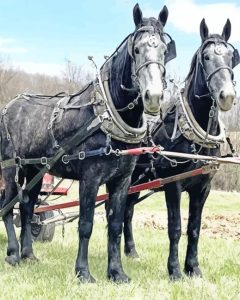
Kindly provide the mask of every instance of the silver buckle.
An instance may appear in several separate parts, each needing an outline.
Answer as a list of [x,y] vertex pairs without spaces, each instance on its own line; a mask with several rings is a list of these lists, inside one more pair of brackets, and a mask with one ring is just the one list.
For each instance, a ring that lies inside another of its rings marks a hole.
[[78,155],[79,160],[84,160],[86,156],[84,151],[80,151]]
[[43,165],[47,165],[48,164],[48,160],[47,157],[41,157],[41,164]]

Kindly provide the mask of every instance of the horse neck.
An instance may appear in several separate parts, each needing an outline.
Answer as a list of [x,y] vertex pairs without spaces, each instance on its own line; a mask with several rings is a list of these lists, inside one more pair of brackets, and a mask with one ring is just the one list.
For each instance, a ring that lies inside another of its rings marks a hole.
[[[204,75],[200,73],[200,76],[197,76],[195,81],[195,75],[196,69],[195,71],[187,84],[186,94],[186,98],[192,111],[194,117],[203,130],[207,131],[208,126],[210,118],[209,117],[211,108],[214,104],[212,99],[207,88]],[[218,131],[218,111],[215,106],[214,112],[214,116],[212,117],[210,130],[209,134],[213,135],[217,135]],[[197,96],[202,96],[200,98]]]
[[[128,52],[128,51],[126,42],[122,49],[121,48],[113,58],[110,74],[109,86],[112,100],[117,110],[125,107],[135,99],[138,97],[138,92],[132,91],[127,91],[122,88],[121,83],[125,87],[129,89],[133,88],[133,84],[131,74],[132,76],[132,59]],[[143,107],[141,99],[138,100],[138,105],[133,108],[132,110],[128,110],[124,112],[119,112],[122,119],[130,126],[134,127],[138,127],[142,116],[143,111]]]

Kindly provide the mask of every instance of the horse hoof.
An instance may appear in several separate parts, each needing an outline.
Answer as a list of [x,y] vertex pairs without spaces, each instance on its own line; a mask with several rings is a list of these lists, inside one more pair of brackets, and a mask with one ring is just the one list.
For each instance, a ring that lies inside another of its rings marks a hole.
[[129,258],[136,260],[140,260],[140,258],[136,250],[134,249],[129,250],[131,251],[125,251],[125,255]]
[[109,275],[108,273],[108,279],[113,282],[117,284],[128,283],[130,283],[131,279],[125,274],[122,272],[120,273],[116,272],[112,272],[112,273],[111,275],[111,271]]
[[5,259],[5,261],[9,264],[13,266],[17,266],[15,265],[19,264],[20,260],[19,257],[18,257],[15,255],[9,255],[11,256],[7,256]]
[[37,262],[40,260],[32,253],[28,255],[21,255],[21,258],[22,260],[28,262],[26,261],[33,262]]
[[199,267],[193,267],[189,268],[185,268],[185,270],[184,270],[187,276],[188,275],[190,277],[197,277],[201,278],[202,277],[202,273]]
[[169,271],[169,277],[171,281],[177,281],[182,279],[182,275],[180,270],[178,269],[175,270],[170,273]]
[[81,283],[96,283],[96,281],[94,277],[88,272],[87,273],[79,271],[77,272],[76,273],[77,277]]

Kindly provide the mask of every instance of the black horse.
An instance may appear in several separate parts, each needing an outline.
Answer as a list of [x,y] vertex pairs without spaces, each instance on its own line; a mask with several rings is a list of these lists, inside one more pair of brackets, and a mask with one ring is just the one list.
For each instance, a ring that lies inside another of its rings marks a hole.
[[[209,35],[204,18],[200,25],[200,32],[202,44],[193,57],[190,70],[185,82],[185,87],[180,96],[175,99],[175,103],[168,109],[164,117],[153,125],[152,136],[155,144],[163,146],[165,150],[206,155],[220,156],[219,144],[224,141],[224,136],[222,126],[219,122],[218,110],[226,111],[230,109],[235,98],[235,93],[232,68],[239,63],[239,55],[237,50],[227,43],[231,33],[231,24],[228,19],[221,35],[214,34]],[[185,272],[189,275],[201,276],[198,259],[198,244],[201,222],[202,209],[210,191],[211,182],[213,174],[203,175],[168,184],[164,188],[168,214],[168,232],[170,243],[170,251],[168,261],[168,271],[171,279],[181,278],[178,254],[178,244],[181,234],[180,200],[182,191],[188,191],[189,199],[188,241],[187,252],[185,262]],[[148,157],[141,157],[133,174],[132,183],[151,180],[156,177],[163,178],[202,167],[203,163],[180,159],[176,161],[162,157],[152,160],[157,176],[151,170],[151,165]],[[134,209],[134,203],[138,200],[139,194],[128,195],[124,220],[125,254],[131,257],[138,257],[133,238],[132,229],[132,220]],[[144,174],[144,178],[140,179],[140,174]]]
[[[129,279],[122,269],[120,250],[120,243],[127,191],[131,181],[131,175],[137,159],[133,157],[118,157],[114,155],[106,156],[110,149],[125,149],[139,144],[146,132],[146,122],[142,116],[144,111],[150,114],[158,114],[163,93],[165,70],[164,63],[170,59],[167,52],[168,47],[163,30],[168,17],[168,11],[165,6],[161,11],[158,18],[143,18],[140,8],[137,4],[133,10],[133,16],[136,27],[134,32],[127,37],[101,69],[99,79],[92,82],[83,90],[75,95],[63,97],[59,94],[53,97],[38,95],[20,95],[14,99],[2,110],[1,119],[1,147],[2,173],[5,184],[5,198],[2,205],[3,209],[17,194],[21,200],[20,204],[21,222],[20,250],[13,224],[13,213],[11,208],[3,217],[8,237],[8,244],[6,261],[12,265],[19,263],[21,259],[36,259],[33,251],[31,237],[31,223],[35,201],[41,187],[41,179],[27,195],[21,187],[24,183],[28,186],[29,182],[38,174],[40,166],[51,164],[49,157],[55,157],[55,153],[63,148],[70,150],[56,162],[50,172],[55,175],[80,181],[79,195],[80,199],[79,244],[75,270],[77,275],[81,280],[95,282],[90,273],[88,263],[88,244],[92,232],[95,200],[100,185],[106,183],[110,195],[108,223],[108,277],[114,281],[125,281]],[[86,132],[93,130],[95,119],[102,123],[100,128],[84,139],[80,136],[81,143],[75,143],[69,148],[69,137],[75,136],[87,123]],[[94,119],[94,115],[99,116]]]

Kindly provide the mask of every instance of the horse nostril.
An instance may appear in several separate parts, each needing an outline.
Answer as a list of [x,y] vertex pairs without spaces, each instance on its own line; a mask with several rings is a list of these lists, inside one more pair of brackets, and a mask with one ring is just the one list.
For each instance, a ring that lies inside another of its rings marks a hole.
[[221,99],[224,99],[224,93],[225,92],[221,91],[219,96],[220,96]]
[[145,100],[149,101],[150,99],[150,91],[148,90],[146,90],[145,96]]

